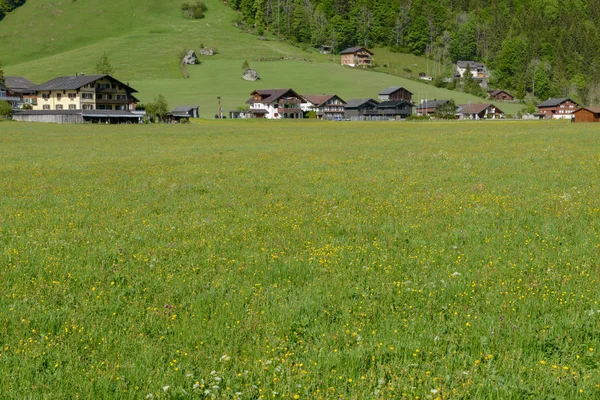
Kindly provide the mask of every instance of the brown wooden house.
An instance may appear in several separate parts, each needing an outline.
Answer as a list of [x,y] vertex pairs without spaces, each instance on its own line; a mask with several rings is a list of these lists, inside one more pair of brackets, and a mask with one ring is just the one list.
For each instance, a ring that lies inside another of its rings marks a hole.
[[386,89],[379,93],[378,97],[380,101],[399,101],[404,100],[411,103],[413,93],[402,87],[393,86]]
[[583,107],[578,109],[573,113],[575,122],[600,122],[600,109],[591,107]]
[[353,47],[342,51],[341,53],[341,65],[353,67],[369,67],[373,66],[374,62],[374,53],[364,47]]
[[544,115],[544,119],[570,119],[575,111],[579,106],[576,102],[568,98],[551,98],[537,105],[538,109],[538,113]]
[[514,100],[514,96],[508,92],[504,90],[490,90],[492,91],[488,91],[489,98],[494,100],[507,101],[512,101]]

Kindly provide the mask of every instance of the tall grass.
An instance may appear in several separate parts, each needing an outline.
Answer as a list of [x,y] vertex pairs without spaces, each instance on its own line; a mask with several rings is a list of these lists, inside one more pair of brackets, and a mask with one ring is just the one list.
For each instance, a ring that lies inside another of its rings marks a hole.
[[61,126],[3,123],[0,134],[0,382],[3,398],[377,398],[452,399],[595,398],[599,396],[598,351],[600,347],[598,289],[600,148],[595,126],[538,123],[396,124],[266,123],[227,122],[182,126]]

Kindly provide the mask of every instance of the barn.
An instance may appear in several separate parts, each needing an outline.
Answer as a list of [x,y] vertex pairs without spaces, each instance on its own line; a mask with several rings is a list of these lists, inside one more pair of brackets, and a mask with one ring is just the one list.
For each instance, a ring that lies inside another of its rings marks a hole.
[[600,109],[591,107],[583,107],[578,109],[573,113],[575,122],[600,122]]

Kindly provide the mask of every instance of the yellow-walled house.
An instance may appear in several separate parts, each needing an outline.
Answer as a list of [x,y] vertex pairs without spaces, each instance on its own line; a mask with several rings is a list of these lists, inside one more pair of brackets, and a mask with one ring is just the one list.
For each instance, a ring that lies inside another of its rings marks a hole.
[[136,90],[108,75],[88,75],[79,74],[72,76],[62,76],[33,87],[37,97],[37,104],[33,106],[34,110],[108,110],[133,111],[138,100],[133,95]]

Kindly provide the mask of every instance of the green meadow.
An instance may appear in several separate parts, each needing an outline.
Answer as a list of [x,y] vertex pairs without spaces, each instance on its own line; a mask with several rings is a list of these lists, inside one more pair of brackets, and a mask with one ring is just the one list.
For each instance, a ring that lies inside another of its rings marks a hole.
[[600,311],[598,286],[600,246],[600,143],[595,125],[542,122],[404,123],[322,123],[302,121],[204,121],[188,125],[66,126],[0,122],[0,388],[5,399],[185,399],[313,399],[407,398],[412,399],[588,399],[600,397]]
[[[320,55],[315,49],[303,50],[270,36],[264,41],[234,25],[237,14],[219,0],[204,0],[208,7],[206,18],[199,20],[184,19],[179,8],[183,0],[155,0],[133,1],[105,0],[29,0],[0,22],[0,59],[7,75],[23,75],[38,83],[60,76],[81,73],[93,74],[96,62],[106,53],[114,68],[116,78],[138,89],[141,102],[149,102],[163,92],[172,108],[181,105],[200,105],[200,114],[207,119],[217,113],[217,96],[221,97],[223,109],[233,109],[244,105],[253,90],[263,88],[291,87],[303,94],[335,93],[345,99],[373,97],[388,86],[403,86],[413,92],[415,103],[422,99],[453,99],[458,103],[477,103],[485,100],[464,93],[437,88],[430,84],[390,74],[406,75],[405,68],[412,69],[411,77],[427,71],[427,60],[423,57],[391,53],[386,49],[375,49],[378,65],[389,64],[389,68],[379,68],[375,71],[359,71],[339,65],[339,56]],[[213,57],[201,57],[202,64],[188,67],[190,79],[184,79],[177,60],[183,49],[199,50],[201,45],[217,48],[218,54]],[[246,59],[262,78],[257,82],[246,82],[241,77],[241,66]],[[515,114],[524,106],[517,104],[498,104],[506,114]],[[284,61],[256,61],[281,57],[288,58]],[[429,62],[429,71],[433,71],[433,63]]]

